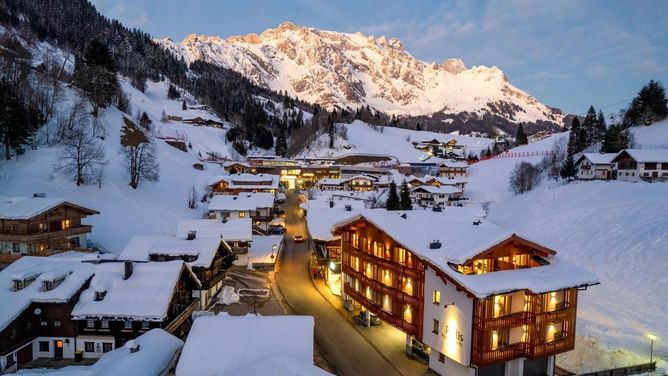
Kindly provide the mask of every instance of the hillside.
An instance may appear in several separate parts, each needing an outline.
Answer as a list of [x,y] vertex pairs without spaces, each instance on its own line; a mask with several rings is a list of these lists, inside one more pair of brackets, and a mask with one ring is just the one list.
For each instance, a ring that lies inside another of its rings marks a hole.
[[[592,181],[594,182],[578,182],[556,187],[546,187],[493,204],[489,208],[489,220],[535,239],[557,250],[561,256],[595,273],[602,283],[581,293],[578,304],[578,335],[594,335],[608,346],[624,348],[640,354],[646,354],[648,344],[647,333],[654,332],[660,338],[668,338],[668,322],[665,311],[665,298],[668,294],[668,279],[665,272],[668,256],[664,249],[668,243],[668,184],[659,184]],[[655,354],[668,356],[668,347],[663,340],[655,344]]]
[[420,121],[429,122],[447,131],[460,129],[466,125],[470,128],[481,128],[484,124],[498,126],[508,132],[513,132],[518,122],[534,123],[529,129],[559,128],[564,124],[564,114],[560,111],[546,106],[530,95],[513,86],[499,68],[479,66],[467,68],[460,59],[449,59],[440,64],[421,61],[413,57],[397,38],[374,37],[358,33],[352,34],[302,27],[286,22],[274,29],[268,29],[258,35],[235,36],[224,39],[215,36],[189,35],[180,44],[168,38],[157,41],[164,47],[187,62],[204,61],[239,72],[257,85],[279,91],[328,108],[345,108],[354,109],[366,105],[389,114],[415,116],[427,116]]

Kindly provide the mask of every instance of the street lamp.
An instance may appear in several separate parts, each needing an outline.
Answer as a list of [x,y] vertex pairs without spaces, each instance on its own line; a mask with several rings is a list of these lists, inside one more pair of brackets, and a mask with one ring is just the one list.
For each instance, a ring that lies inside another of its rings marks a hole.
[[655,334],[651,333],[647,335],[649,336],[650,342],[650,363],[654,362],[653,361],[653,344],[657,337]]

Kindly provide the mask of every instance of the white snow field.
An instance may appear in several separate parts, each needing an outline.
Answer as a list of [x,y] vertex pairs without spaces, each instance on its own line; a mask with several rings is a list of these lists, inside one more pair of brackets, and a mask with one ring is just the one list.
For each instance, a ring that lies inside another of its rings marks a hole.
[[668,119],[663,120],[655,123],[650,126],[643,126],[631,128],[633,136],[634,147],[641,149],[668,149]]
[[156,139],[160,168],[160,181],[156,183],[144,182],[135,190],[128,185],[129,179],[120,154],[120,136],[123,113],[113,107],[104,110],[101,117],[107,124],[108,134],[104,141],[105,156],[108,162],[105,171],[105,180],[100,188],[95,184],[77,187],[71,180],[53,172],[52,166],[58,160],[58,149],[41,146],[16,159],[0,162],[0,195],[30,195],[37,192],[46,193],[47,197],[57,197],[74,201],[98,210],[101,214],[88,217],[84,222],[94,226],[90,239],[117,254],[132,236],[140,234],[147,235],[157,235],[172,234],[178,221],[184,219],[202,218],[206,207],[201,204],[196,210],[188,210],[187,205],[188,192],[194,187],[202,195],[207,182],[212,176],[221,174],[223,170],[217,165],[207,164],[204,171],[195,170],[191,165],[199,160],[197,151],[215,151],[224,156],[230,156],[229,150],[223,141],[226,130],[208,127],[197,127],[176,122],[165,124],[160,122],[163,107],[168,114],[218,119],[208,112],[196,110],[181,111],[181,102],[166,99],[167,82],[149,83],[146,93],[141,93],[123,81],[123,89],[131,95],[133,118],[138,109],[146,112],[152,120],[157,134],[166,135],[185,134],[193,149],[186,153],[170,146],[161,140]]
[[492,139],[477,137],[470,137],[452,134],[410,130],[390,127],[383,127],[382,133],[379,126],[375,128],[357,120],[349,124],[338,124],[337,127],[345,127],[347,131],[347,140],[336,139],[335,149],[329,149],[329,136],[325,134],[321,135],[308,149],[302,152],[302,156],[339,156],[352,153],[380,154],[393,156],[402,162],[419,162],[428,157],[424,152],[414,148],[412,142],[426,141],[434,139],[441,141],[448,141],[454,139],[460,144],[466,146],[466,155],[471,152],[477,155],[493,143]]
[[577,182],[555,187],[542,186],[534,191],[492,204],[489,209],[488,220],[528,236],[558,251],[559,255],[596,274],[602,284],[590,288],[579,295],[578,310],[578,335],[593,335],[610,348],[621,348],[648,358],[649,342],[648,333],[655,333],[659,339],[655,344],[655,354],[664,357],[668,356],[668,314],[665,309],[668,296],[668,275],[665,270],[668,262],[668,183],[631,183],[616,181],[594,181],[590,182]]

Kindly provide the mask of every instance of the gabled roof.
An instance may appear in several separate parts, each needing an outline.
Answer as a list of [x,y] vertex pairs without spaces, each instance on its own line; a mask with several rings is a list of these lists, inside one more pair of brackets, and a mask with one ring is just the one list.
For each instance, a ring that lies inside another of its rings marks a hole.
[[589,160],[592,164],[612,164],[613,159],[619,154],[617,153],[583,153],[581,157],[576,161],[576,164],[579,164],[585,159]]
[[90,214],[100,214],[96,210],[89,208],[77,203],[60,198],[21,196],[0,196],[0,218],[5,219],[27,220],[53,209],[62,205],[67,205],[78,209]]
[[209,267],[213,261],[222,241],[219,237],[210,237],[198,236],[194,239],[188,240],[184,237],[162,236],[148,236],[140,235],[132,237],[126,246],[118,256],[118,260],[149,261],[151,254],[155,254],[168,255],[176,257],[181,256],[197,256],[196,260],[187,264],[194,267]]
[[[61,255],[57,256],[41,257],[25,256],[16,261],[0,272],[0,332],[32,303],[64,303],[69,302],[93,275],[95,268],[93,264],[81,262],[88,254],[76,252],[68,252],[66,256]],[[29,285],[18,291],[14,290],[14,279],[35,279]],[[48,291],[44,291],[42,282],[61,278],[65,277],[56,287]]]
[[[580,268],[555,257],[555,252],[535,242],[526,239],[487,221],[474,225],[472,221],[478,221],[480,214],[467,208],[453,208],[446,208],[443,212],[369,210],[334,225],[333,231],[337,232],[340,228],[365,220],[377,227],[401,245],[479,298],[483,298],[498,293],[525,289],[537,293],[596,284],[598,280],[594,275]],[[501,272],[495,272],[478,275],[464,275],[451,268],[451,264],[462,264],[475,257],[508,241],[515,241],[536,247],[548,254],[549,265]],[[429,244],[435,241],[440,242],[440,248],[432,249]]]
[[453,186],[447,185],[443,185],[439,187],[430,185],[422,185],[414,188],[412,191],[424,191],[433,194],[450,194],[461,193],[461,190]]
[[329,241],[335,239],[335,236],[331,233],[332,226],[336,223],[341,221],[346,218],[360,214],[364,211],[364,205],[353,207],[348,212],[345,208],[345,201],[342,205],[340,201],[335,201],[335,205],[332,209],[327,205],[316,207],[309,207],[306,217],[307,224],[309,233],[312,239],[322,241]]
[[239,189],[277,189],[279,185],[279,176],[271,174],[261,174],[239,173],[241,174],[220,175],[212,177],[208,183],[209,186],[217,184],[223,181],[227,182],[230,189],[238,188]]
[[[177,376],[226,375],[271,375],[275,374],[288,375],[324,375],[328,374],[313,365],[313,351],[314,319],[309,316],[230,316],[226,314],[220,314],[216,316],[203,316],[195,319],[175,371]],[[285,363],[300,364],[298,372],[289,371],[294,367],[277,372],[275,367]],[[247,373],[250,368],[257,372]]]
[[[124,268],[124,262],[113,262],[101,263],[95,266],[95,275],[91,281],[89,288],[82,292],[79,302],[75,306],[72,312],[73,319],[78,320],[90,318],[106,318],[120,320],[128,319],[142,321],[164,321],[168,315],[168,309],[181,274],[187,266],[181,261],[169,261],[165,262],[133,262],[133,273],[127,280],[123,280]],[[106,291],[104,298],[99,301],[95,300],[95,291]]]
[[445,160],[439,164],[439,166],[443,166],[451,168],[468,168],[469,164],[466,162],[451,160]]
[[627,154],[637,162],[645,163],[658,162],[668,162],[668,149],[625,149],[618,154],[614,159],[613,162],[617,161],[620,156]]
[[209,211],[215,211],[238,210],[242,211],[251,210],[256,210],[262,208],[273,208],[274,204],[274,197],[273,193],[261,192],[259,193],[242,193],[238,195],[215,195],[211,200],[208,207]]
[[252,237],[252,219],[247,217],[245,218],[236,218],[223,221],[219,219],[202,219],[182,220],[178,222],[176,236],[180,238],[184,238],[192,231],[196,231],[197,238],[204,237],[212,237],[221,238],[226,241],[251,241]]

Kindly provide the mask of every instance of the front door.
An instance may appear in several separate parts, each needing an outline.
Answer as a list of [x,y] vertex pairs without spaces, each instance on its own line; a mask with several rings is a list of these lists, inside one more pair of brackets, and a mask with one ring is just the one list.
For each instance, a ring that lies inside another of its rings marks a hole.
[[63,341],[61,340],[54,340],[54,359],[62,359],[63,357]]

